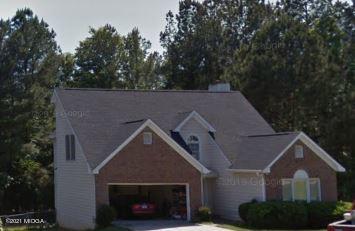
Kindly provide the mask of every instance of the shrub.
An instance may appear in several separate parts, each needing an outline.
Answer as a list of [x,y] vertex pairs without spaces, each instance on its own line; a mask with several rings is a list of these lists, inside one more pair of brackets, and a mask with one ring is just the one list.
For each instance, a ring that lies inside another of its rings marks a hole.
[[343,219],[343,214],[351,209],[351,203],[345,202],[339,201],[341,202],[312,202],[308,204],[308,214],[309,226],[312,228],[323,228],[327,227],[328,224],[335,221]]
[[247,214],[246,216],[247,224],[253,227],[260,228],[273,228],[271,229],[279,228],[292,229],[303,228],[307,226],[308,217],[307,214],[307,208],[305,203],[299,202],[278,202],[267,202],[253,203],[249,205],[249,209],[247,209]]
[[197,217],[199,220],[200,221],[211,221],[212,217],[212,214],[210,208],[206,207],[207,206],[203,206],[199,208],[197,212]]
[[253,202],[248,202],[246,203],[240,204],[238,209],[240,218],[245,222],[247,222],[247,214],[251,204],[253,204]]
[[114,208],[110,206],[106,205],[101,205],[97,211],[96,219],[96,223],[98,227],[103,228],[110,226],[113,221],[116,217],[116,212]]

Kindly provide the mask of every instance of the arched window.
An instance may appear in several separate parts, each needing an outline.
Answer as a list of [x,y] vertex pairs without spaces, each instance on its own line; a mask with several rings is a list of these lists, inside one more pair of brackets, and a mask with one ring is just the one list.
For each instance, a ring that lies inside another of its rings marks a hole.
[[197,136],[192,135],[190,136],[189,136],[187,140],[187,144],[190,150],[191,150],[191,154],[195,159],[199,159],[200,151],[200,149],[199,140]]
[[296,201],[294,200],[309,201],[319,201],[320,199],[320,182],[319,178],[309,178],[308,173],[303,170],[297,170],[294,174],[292,179],[282,179],[282,192],[283,200],[289,200]]
[[294,175],[293,180],[294,181],[293,183],[294,191],[293,189],[294,195],[294,200],[300,200],[307,201],[308,196],[308,184],[309,178],[307,173],[303,170],[297,170]]

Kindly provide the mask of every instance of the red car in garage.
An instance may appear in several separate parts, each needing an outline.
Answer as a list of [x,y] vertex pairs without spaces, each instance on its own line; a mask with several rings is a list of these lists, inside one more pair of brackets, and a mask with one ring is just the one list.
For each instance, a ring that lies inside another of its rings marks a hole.
[[131,208],[132,214],[137,216],[142,215],[155,215],[156,211],[156,205],[152,203],[149,203],[144,202],[140,203],[136,203],[131,206]]

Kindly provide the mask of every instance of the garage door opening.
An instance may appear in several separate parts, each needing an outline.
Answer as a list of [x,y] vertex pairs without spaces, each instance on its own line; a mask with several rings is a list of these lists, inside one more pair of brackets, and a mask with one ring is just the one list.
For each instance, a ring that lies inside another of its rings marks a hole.
[[109,184],[109,197],[110,205],[116,209],[118,219],[152,219],[156,218],[177,219],[185,220],[190,218],[190,214],[188,194],[188,185],[162,185],[158,184],[150,185],[135,185]]

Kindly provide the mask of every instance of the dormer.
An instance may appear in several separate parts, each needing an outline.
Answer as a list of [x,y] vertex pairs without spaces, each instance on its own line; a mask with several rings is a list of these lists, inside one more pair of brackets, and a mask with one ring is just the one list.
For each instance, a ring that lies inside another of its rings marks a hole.
[[180,132],[181,128],[189,121],[192,119],[194,119],[198,122],[204,127],[208,130],[206,131],[213,133],[217,131],[212,127],[212,125],[207,122],[200,114],[195,111],[192,111],[173,131],[176,132]]
[[214,139],[214,134],[216,131],[212,125],[198,113],[195,111],[193,111],[186,115],[186,116],[176,127],[173,131],[175,133],[180,137],[182,142],[183,140],[183,145],[188,152],[196,159],[206,166],[208,166],[210,161],[208,160],[210,159],[211,145],[214,145],[212,140]]

